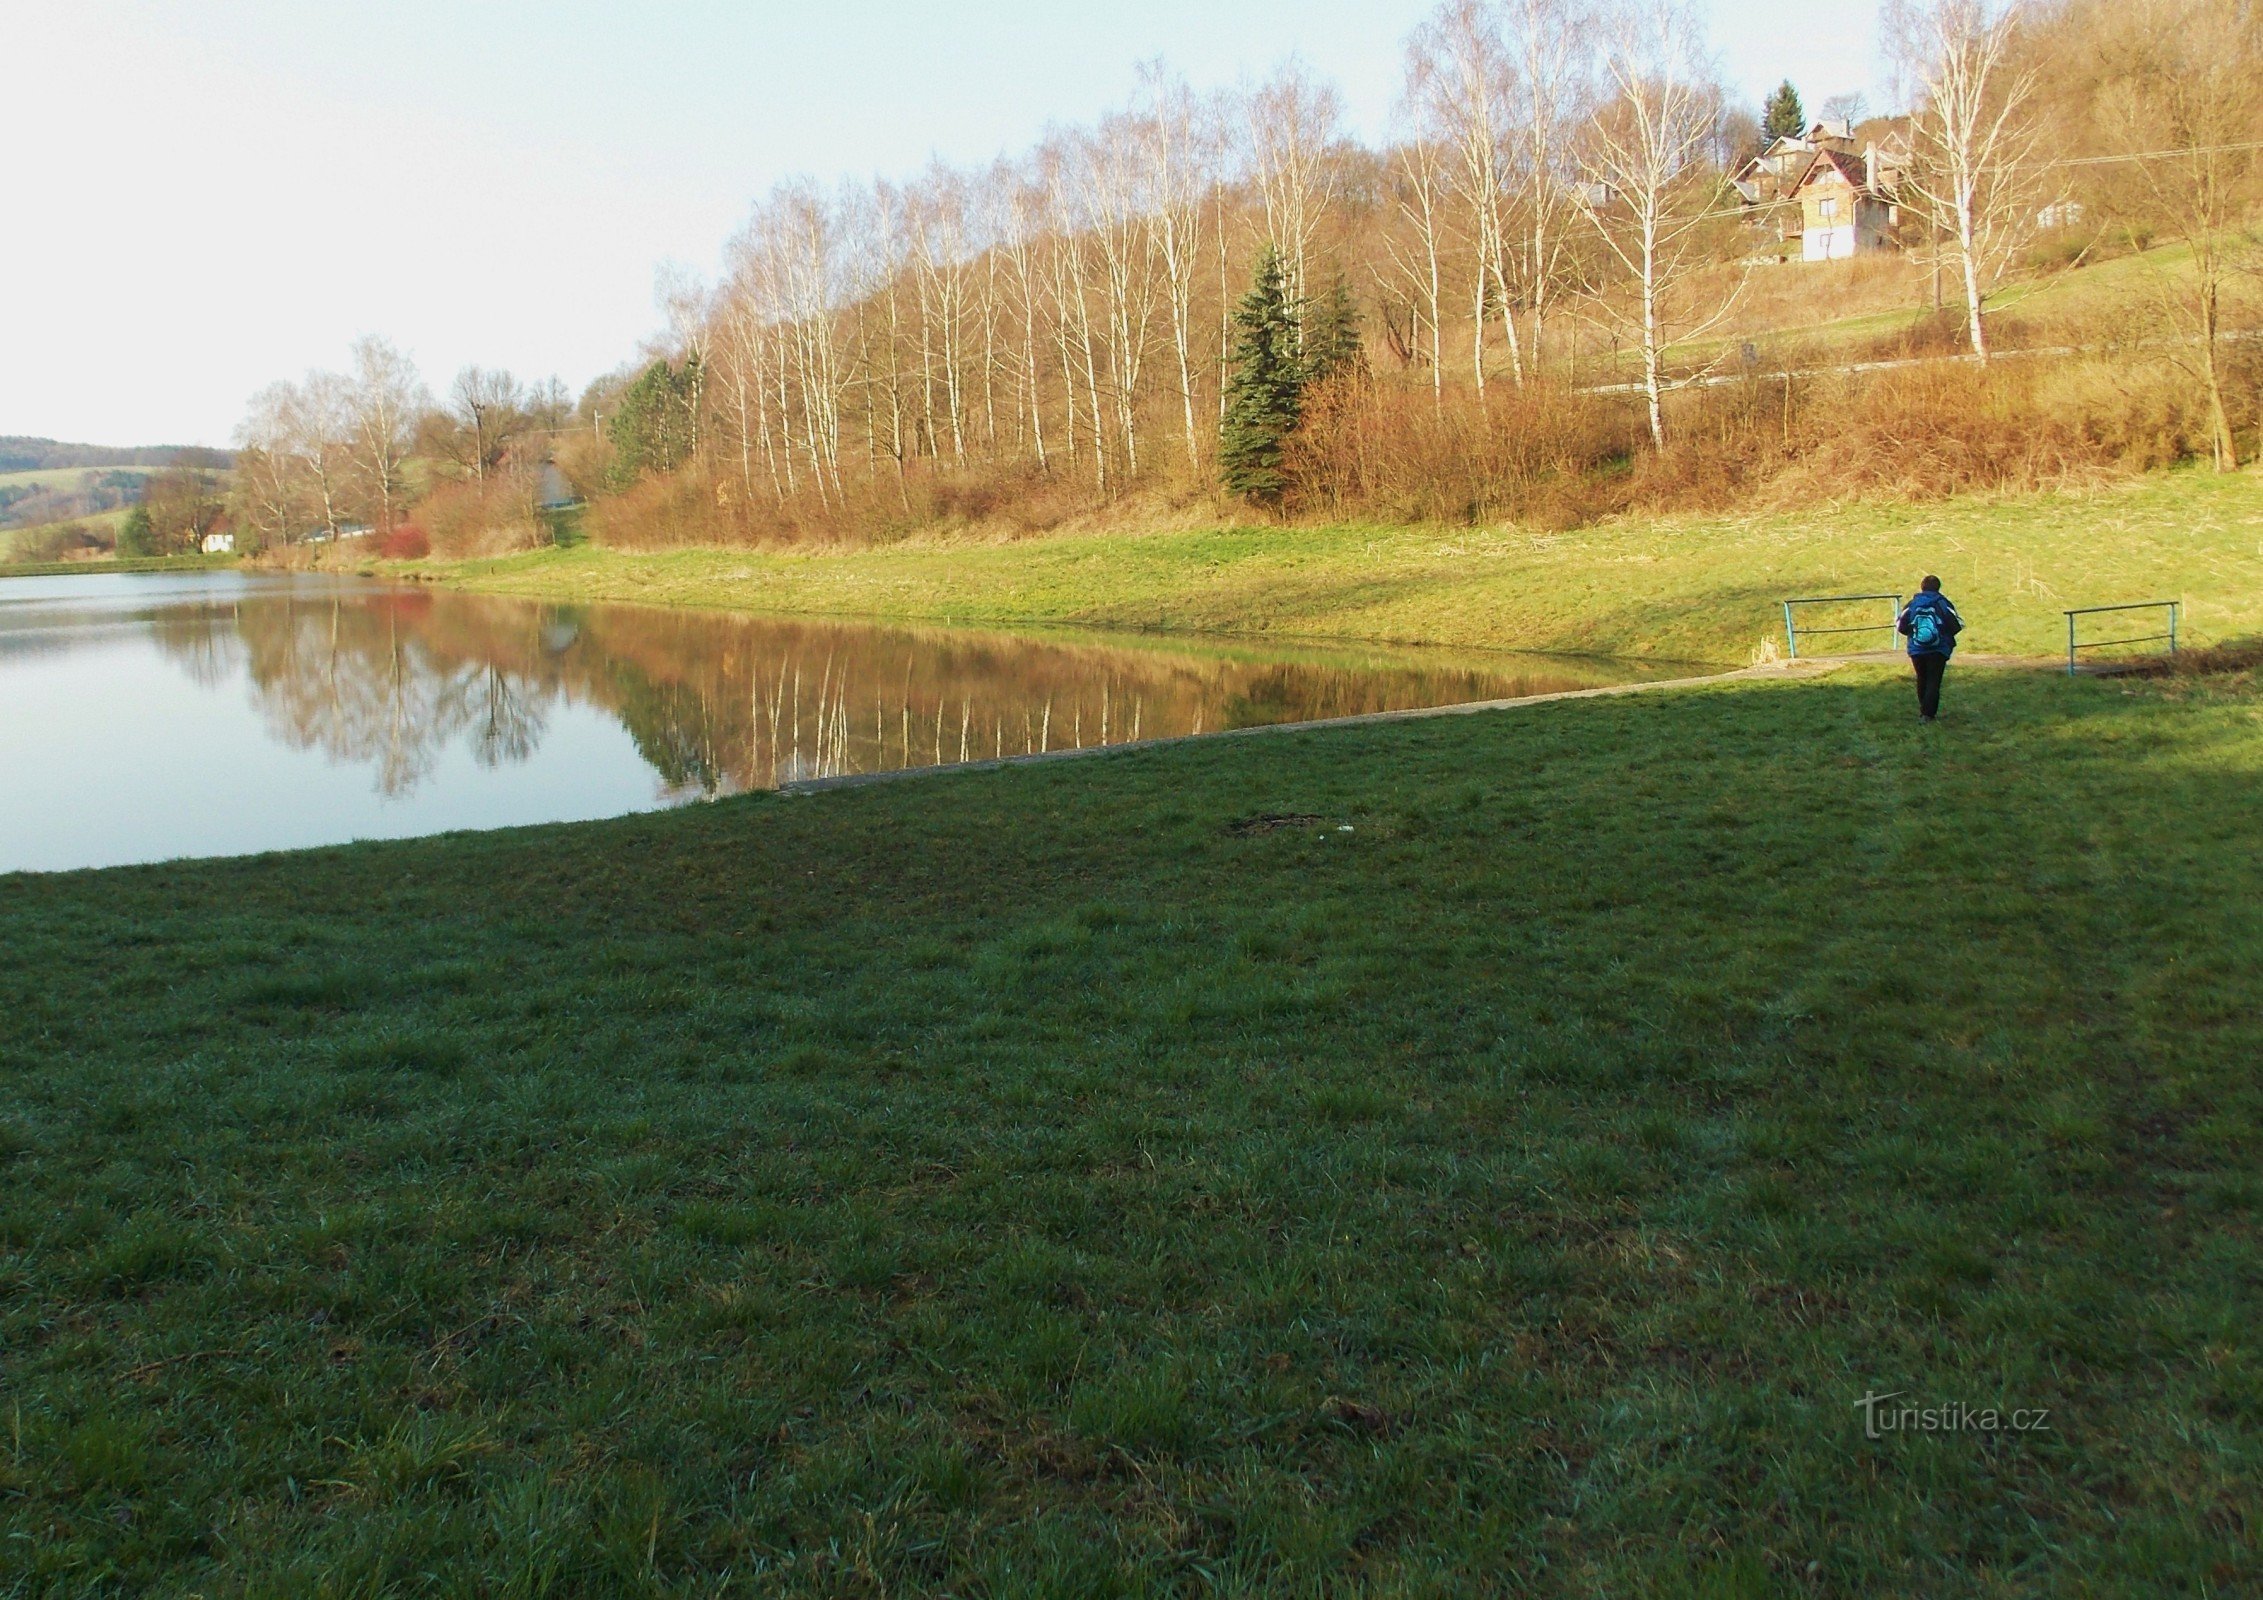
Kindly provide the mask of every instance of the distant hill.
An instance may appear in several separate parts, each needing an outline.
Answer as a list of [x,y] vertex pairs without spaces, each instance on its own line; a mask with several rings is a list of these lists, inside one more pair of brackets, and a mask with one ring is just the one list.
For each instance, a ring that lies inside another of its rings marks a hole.
[[160,467],[182,465],[225,470],[233,461],[230,452],[195,446],[112,447],[59,441],[37,437],[0,435],[0,474],[75,468]]
[[207,471],[226,471],[232,463],[231,453],[202,447],[107,447],[20,436],[0,436],[0,529],[35,527],[114,513],[139,502],[148,476],[169,466],[185,466]]

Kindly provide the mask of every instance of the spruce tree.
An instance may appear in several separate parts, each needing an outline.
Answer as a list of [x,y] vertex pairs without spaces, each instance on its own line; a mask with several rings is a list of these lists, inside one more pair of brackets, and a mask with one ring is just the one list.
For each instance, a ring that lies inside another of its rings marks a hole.
[[1340,374],[1355,374],[1364,368],[1362,317],[1349,283],[1339,274],[1327,293],[1306,308],[1302,321],[1306,383],[1318,383]]
[[1763,116],[1763,134],[1769,141],[1781,137],[1799,137],[1805,130],[1805,118],[1799,95],[1789,80],[1784,80],[1766,100]]
[[1305,368],[1299,349],[1298,316],[1288,297],[1283,263],[1277,249],[1268,244],[1257,264],[1252,287],[1235,310],[1234,364],[1220,436],[1220,477],[1227,490],[1256,501],[1278,502],[1286,487],[1282,444],[1300,421]]
[[117,533],[115,546],[116,554],[121,557],[143,557],[164,554],[146,504],[136,504],[129,511]]
[[617,452],[612,474],[617,488],[626,488],[648,473],[670,473],[690,458],[693,433],[693,410],[699,382],[698,358],[695,354],[678,370],[663,360],[655,360],[623,391],[607,429]]

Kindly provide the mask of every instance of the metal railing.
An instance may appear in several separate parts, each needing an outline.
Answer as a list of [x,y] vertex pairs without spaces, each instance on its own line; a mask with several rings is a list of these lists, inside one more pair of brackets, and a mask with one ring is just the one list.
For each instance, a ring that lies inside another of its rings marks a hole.
[[1782,601],[1789,657],[1798,660],[1801,632],[1796,620],[1794,607],[1813,605],[1863,603],[1884,600],[1891,602],[1892,609],[1886,622],[1851,626],[1809,627],[1803,631],[1810,636],[1827,634],[1864,633],[1884,630],[1891,633],[1897,626],[1904,596],[1896,593],[1793,598]]
[[[2078,608],[2063,612],[2067,621],[2067,671],[2072,676],[2078,671],[2077,654],[2079,650],[2090,650],[2119,645],[2167,642],[2167,654],[2174,655],[2178,650],[2178,635],[2181,616],[2181,601],[2170,600]],[[2165,632],[2078,642],[2078,618],[2083,616],[2157,609],[2166,609],[2167,627]]]

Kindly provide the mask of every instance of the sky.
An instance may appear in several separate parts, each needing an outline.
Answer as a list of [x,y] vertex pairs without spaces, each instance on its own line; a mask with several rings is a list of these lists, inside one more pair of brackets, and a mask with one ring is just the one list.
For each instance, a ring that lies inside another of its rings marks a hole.
[[[226,444],[250,394],[270,380],[346,364],[353,339],[381,333],[409,352],[436,391],[469,362],[582,385],[627,360],[658,328],[655,275],[669,261],[711,276],[753,199],[787,176],[911,175],[933,158],[975,164],[1030,145],[1048,123],[1082,123],[1129,98],[1139,63],[1160,57],[1205,88],[1257,77],[1292,52],[1343,90],[1355,132],[1377,139],[1388,130],[1405,40],[1434,0],[654,0],[0,0],[0,432],[109,444]],[[1871,0],[1697,0],[1727,83],[1751,103],[1788,76],[1814,112],[1831,95],[1859,90],[1881,105]]]

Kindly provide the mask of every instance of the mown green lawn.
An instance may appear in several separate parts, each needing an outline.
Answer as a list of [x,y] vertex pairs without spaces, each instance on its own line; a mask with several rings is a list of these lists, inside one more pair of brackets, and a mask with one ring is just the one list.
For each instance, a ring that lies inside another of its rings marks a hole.
[[[1920,729],[1899,674],[1856,668],[1816,682],[1737,685],[1190,746],[577,826],[0,883],[0,1583],[15,1594],[2252,1594],[2263,1483],[2263,1021],[2263,693],[2248,679],[2132,683],[1962,671],[1942,725]],[[1863,1435],[1858,1400],[1893,1390],[1908,1404],[2047,1411],[2042,1429]]]
[[1939,574],[1974,626],[1967,642],[1978,651],[2043,655],[2064,649],[2063,608],[2182,597],[2189,637],[2218,642],[2263,630],[2263,476],[2185,471],[2068,494],[1965,498],[1928,505],[1826,506],[1748,516],[1632,519],[1562,533],[1395,527],[1250,527],[1119,536],[1054,536],[1004,544],[924,539],[876,549],[802,554],[702,549],[639,556],[585,546],[484,563],[425,564],[428,574],[490,592],[911,618],[1284,635],[1740,663],[1782,644],[1781,599],[1791,596],[1914,589],[1927,571]]

